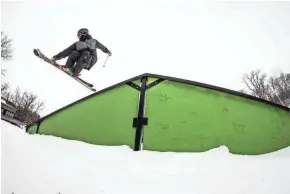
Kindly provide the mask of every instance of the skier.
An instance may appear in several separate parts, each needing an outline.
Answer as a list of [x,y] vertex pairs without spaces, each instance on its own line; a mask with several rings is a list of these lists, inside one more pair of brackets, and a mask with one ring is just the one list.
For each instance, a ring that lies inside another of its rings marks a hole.
[[107,47],[106,47],[95,39],[94,40],[90,34],[89,35],[89,30],[86,28],[81,28],[77,33],[79,40],[71,45],[63,51],[52,57],[51,61],[54,62],[68,56],[68,58],[65,65],[63,66],[63,70],[70,74],[70,75],[74,77],[78,76],[83,69],[85,69],[89,71],[96,63],[98,58],[97,57],[97,53],[96,49],[98,48],[99,49],[111,56],[112,54],[108,49]]

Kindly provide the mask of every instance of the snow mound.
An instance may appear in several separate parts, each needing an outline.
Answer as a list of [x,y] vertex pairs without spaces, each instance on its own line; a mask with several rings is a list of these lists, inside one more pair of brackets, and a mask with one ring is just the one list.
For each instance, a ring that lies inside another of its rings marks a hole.
[[1,132],[2,136],[2,194],[9,194],[78,194],[82,193],[89,194],[174,194],[246,194],[290,194],[290,167],[290,148],[262,156],[237,156],[229,153],[227,147],[223,146],[201,153],[189,153],[155,152],[148,151],[134,152],[127,146],[96,146],[72,140],[67,140],[50,136],[26,134],[23,129],[18,128],[2,120]]

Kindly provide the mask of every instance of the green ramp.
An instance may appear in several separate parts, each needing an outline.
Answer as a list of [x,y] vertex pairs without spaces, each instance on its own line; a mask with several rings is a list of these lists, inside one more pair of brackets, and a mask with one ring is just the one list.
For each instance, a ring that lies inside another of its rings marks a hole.
[[77,140],[99,145],[129,145],[134,151],[142,150],[184,152],[203,152],[223,145],[227,146],[231,153],[240,154],[264,154],[288,147],[290,143],[290,109],[286,107],[271,102],[238,92],[193,81],[152,74],[142,74],[93,94],[55,112],[30,125],[26,129],[28,133],[37,133]]
[[290,116],[289,109],[280,107],[267,102],[235,92],[219,88],[210,87],[206,85],[198,84],[181,80],[168,79],[147,90],[146,116],[149,120],[149,125],[144,127],[144,136],[143,149],[156,151],[195,152],[200,152],[209,150],[223,145],[227,146],[231,153],[242,154],[262,154],[278,150],[290,146]]
[[134,144],[134,138],[135,132],[132,126],[132,120],[138,110],[137,104],[139,99],[139,92],[132,86],[132,82],[137,83],[141,81],[136,77],[105,89],[95,93],[77,101],[50,114],[31,124],[26,127],[26,132],[30,134],[35,134],[35,133],[60,137],[67,139],[76,140],[99,145],[127,145],[132,148]]

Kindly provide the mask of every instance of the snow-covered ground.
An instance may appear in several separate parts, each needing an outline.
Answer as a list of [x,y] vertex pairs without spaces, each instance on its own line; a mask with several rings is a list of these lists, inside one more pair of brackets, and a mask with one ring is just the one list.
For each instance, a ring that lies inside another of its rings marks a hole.
[[2,185],[1,194],[119,194],[218,194],[290,194],[290,147],[275,153],[259,156],[236,156],[229,153],[225,146],[202,153],[163,153],[146,151],[136,152],[131,151],[127,146],[114,147],[96,146],[80,142],[48,136],[27,134],[21,129],[2,121],[1,134],[2,157],[1,161],[2,167],[1,181]]

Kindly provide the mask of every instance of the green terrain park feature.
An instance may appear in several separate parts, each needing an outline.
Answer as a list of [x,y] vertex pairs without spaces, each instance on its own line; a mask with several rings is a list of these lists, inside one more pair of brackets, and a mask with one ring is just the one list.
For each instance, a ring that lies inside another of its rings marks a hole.
[[289,112],[261,102],[248,99],[222,92],[209,89],[181,83],[169,81],[165,81],[147,90],[147,98],[146,115],[150,120],[150,124],[144,128],[144,149],[148,150],[202,152],[222,145],[226,145],[232,153],[243,154],[258,154],[275,151],[286,147],[290,145],[290,116]]
[[142,74],[104,89],[60,109],[27,126],[26,131],[31,134],[35,133],[60,137],[67,139],[83,141],[91,144],[113,146],[126,145],[135,150],[145,150],[171,152],[203,152],[221,146],[227,146],[230,152],[236,154],[254,155],[270,153],[290,146],[290,108],[248,95],[227,89],[187,80],[152,74]]
[[[51,135],[68,139],[78,140],[93,144],[104,145],[127,145],[131,147],[134,142],[134,131],[132,128],[132,119],[135,115],[137,109],[136,105],[138,102],[138,91],[126,85],[124,85],[117,88],[79,102],[50,116],[43,120],[39,127],[39,134]],[[34,125],[29,128],[28,133],[35,133],[37,127]]]

